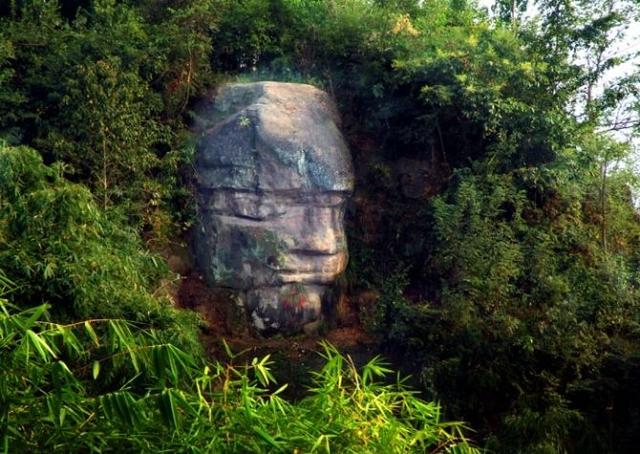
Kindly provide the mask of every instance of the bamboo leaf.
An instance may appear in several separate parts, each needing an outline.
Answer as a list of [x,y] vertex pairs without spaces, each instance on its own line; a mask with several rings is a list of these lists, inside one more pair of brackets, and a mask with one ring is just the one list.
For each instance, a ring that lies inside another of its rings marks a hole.
[[47,362],[49,358],[57,358],[56,354],[45,340],[42,339],[39,335],[32,331],[33,330],[27,329],[26,334],[28,341],[34,348],[40,356],[43,361]]
[[98,361],[94,361],[92,365],[92,375],[94,380],[96,380],[98,378],[100,371],[100,362]]
[[176,405],[176,401],[174,397],[171,389],[164,389],[159,397],[159,405],[160,413],[165,424],[174,430],[178,429],[178,418]]
[[90,321],[85,321],[84,324],[85,329],[87,333],[96,347],[99,347],[100,345],[99,339],[95,331],[92,326]]
[[267,432],[259,426],[255,425],[253,427],[253,431],[261,438],[266,442],[272,447],[278,449],[280,448],[280,444]]

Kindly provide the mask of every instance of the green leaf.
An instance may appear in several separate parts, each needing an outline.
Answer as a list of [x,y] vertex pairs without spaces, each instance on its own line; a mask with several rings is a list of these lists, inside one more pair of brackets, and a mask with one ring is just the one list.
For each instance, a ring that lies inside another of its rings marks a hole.
[[255,425],[253,427],[253,431],[261,438],[274,448],[278,449],[280,448],[280,444],[267,432],[259,426]]
[[165,424],[174,430],[178,429],[178,418],[176,404],[176,400],[173,395],[173,390],[168,388],[163,390],[159,397],[159,408],[161,416]]
[[90,321],[85,321],[84,324],[85,329],[87,333],[95,345],[97,347],[101,346],[100,345],[99,339],[92,326]]
[[45,340],[41,338],[41,337],[30,329],[26,331],[27,340],[34,348],[38,353],[43,361],[46,362],[51,358],[57,358],[56,354]]
[[94,380],[96,380],[97,379],[100,372],[100,362],[98,361],[94,361],[92,365],[92,375]]

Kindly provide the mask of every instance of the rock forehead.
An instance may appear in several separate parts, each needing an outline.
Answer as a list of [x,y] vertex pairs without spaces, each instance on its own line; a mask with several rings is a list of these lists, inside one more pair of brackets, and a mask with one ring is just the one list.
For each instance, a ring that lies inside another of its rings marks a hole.
[[230,189],[254,191],[337,191],[350,192],[353,188],[353,172],[348,148],[338,128],[339,118],[333,105],[326,93],[310,85],[268,82],[245,84],[233,84],[222,86],[212,104],[205,109],[204,133],[198,147],[199,185],[204,188],[215,189]]

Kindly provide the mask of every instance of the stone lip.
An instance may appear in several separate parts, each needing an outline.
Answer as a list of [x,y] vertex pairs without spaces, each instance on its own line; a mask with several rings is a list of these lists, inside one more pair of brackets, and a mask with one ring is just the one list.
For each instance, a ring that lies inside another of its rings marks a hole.
[[197,120],[200,137],[196,159],[198,224],[194,236],[195,255],[200,270],[210,285],[235,289],[240,293],[249,320],[259,332],[295,332],[319,319],[326,289],[346,267],[348,254],[343,222],[346,203],[353,190],[354,180],[350,153],[338,127],[340,122],[336,109],[326,93],[310,85],[270,82],[223,85],[214,98],[205,103]]
[[338,128],[340,120],[335,107],[326,93],[310,85],[273,82],[227,84],[221,87],[214,100],[202,108],[207,120],[200,119],[198,126],[202,133],[198,148],[197,164],[199,186],[210,189],[231,189],[255,191],[289,191],[296,190],[306,192],[327,191],[352,192],[354,183],[352,164],[348,148]]

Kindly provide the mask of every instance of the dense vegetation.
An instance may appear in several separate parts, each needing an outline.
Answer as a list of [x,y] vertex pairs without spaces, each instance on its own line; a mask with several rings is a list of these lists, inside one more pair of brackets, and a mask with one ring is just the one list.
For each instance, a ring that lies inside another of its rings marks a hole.
[[[409,452],[450,447],[459,440],[457,427],[441,426],[436,405],[423,403],[402,389],[373,384],[371,377],[384,369],[375,362],[359,374],[331,349],[311,395],[294,405],[263,389],[271,382],[265,363],[205,369],[197,341],[198,320],[173,308],[157,289],[168,276],[161,252],[171,238],[188,230],[193,218],[189,187],[189,165],[193,150],[188,131],[197,98],[228,78],[299,81],[316,84],[334,96],[341,110],[357,173],[356,195],[348,217],[351,260],[344,284],[352,295],[366,289],[378,295],[376,306],[361,309],[361,318],[386,352],[419,378],[425,397],[439,400],[450,418],[469,421],[487,447],[498,452],[631,452],[640,440],[640,294],[640,219],[634,205],[633,145],[608,134],[612,131],[638,132],[638,73],[609,80],[605,75],[626,57],[615,53],[623,29],[640,11],[637,3],[625,0],[539,0],[534,18],[524,16],[527,1],[496,1],[493,15],[465,0],[11,0],[0,4],[0,272],[6,296],[0,319],[0,355],[5,373],[0,380],[0,426],[4,451],[50,446],[65,450],[164,449],[283,451]],[[401,161],[426,166],[427,178],[408,192],[396,174]],[[157,436],[163,423],[173,435]]]
[[459,425],[441,423],[438,405],[423,402],[400,384],[380,385],[375,380],[389,372],[377,359],[364,366],[360,374],[350,362],[329,346],[324,345],[326,365],[318,372],[308,396],[293,405],[279,396],[286,386],[271,392],[266,388],[274,383],[267,357],[245,365],[204,365],[201,358],[160,340],[154,330],[144,330],[128,321],[112,319],[93,320],[63,325],[49,322],[46,317],[46,304],[19,311],[0,299],[0,351],[4,372],[0,380],[0,422],[3,451],[8,452],[34,452],[49,447],[61,452],[147,452],[160,449],[170,452],[424,452],[429,449],[447,449],[451,452],[477,452],[464,443]]

